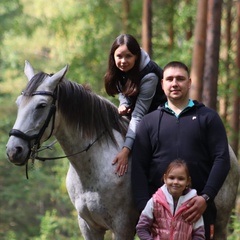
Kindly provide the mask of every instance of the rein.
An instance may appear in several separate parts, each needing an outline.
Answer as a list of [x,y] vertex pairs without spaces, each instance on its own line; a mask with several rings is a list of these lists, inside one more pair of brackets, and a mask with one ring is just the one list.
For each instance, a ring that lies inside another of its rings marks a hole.
[[[88,144],[88,146],[84,148],[84,149],[78,152],[68,155],[67,155],[56,157],[47,158],[35,156],[37,157],[34,158],[40,161],[51,160],[56,160],[66,158],[80,154],[84,152],[86,152],[101,138],[105,133],[106,132],[102,132],[93,142]],[[47,145],[46,148],[49,148]],[[53,142],[56,143],[56,142],[57,141]],[[54,144],[49,144],[52,145]]]

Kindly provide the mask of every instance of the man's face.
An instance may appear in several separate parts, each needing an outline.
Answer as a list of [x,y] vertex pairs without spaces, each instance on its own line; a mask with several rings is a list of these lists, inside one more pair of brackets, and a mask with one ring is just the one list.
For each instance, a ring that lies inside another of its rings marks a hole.
[[191,85],[191,80],[188,75],[188,74],[185,70],[185,69],[177,67],[170,67],[165,70],[163,74],[163,78],[161,82],[162,83],[162,87],[165,93],[165,94],[169,100],[185,100],[189,98],[189,89]]

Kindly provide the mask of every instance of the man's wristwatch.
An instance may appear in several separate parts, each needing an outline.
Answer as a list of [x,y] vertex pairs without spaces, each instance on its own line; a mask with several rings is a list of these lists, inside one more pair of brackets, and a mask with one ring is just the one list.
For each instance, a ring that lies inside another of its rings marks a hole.
[[210,197],[206,194],[202,194],[201,196],[203,197],[207,204],[210,200]]

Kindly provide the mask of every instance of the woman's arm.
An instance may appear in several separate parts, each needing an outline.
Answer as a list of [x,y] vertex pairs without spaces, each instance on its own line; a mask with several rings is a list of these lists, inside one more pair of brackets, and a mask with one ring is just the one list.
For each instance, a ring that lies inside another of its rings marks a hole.
[[154,96],[156,91],[156,87],[158,82],[158,77],[153,73],[146,75],[141,81],[140,87],[140,91],[137,98],[135,106],[132,112],[131,118],[126,136],[125,142],[124,143],[124,147],[128,147],[131,151],[132,145],[133,145],[136,133],[136,128],[143,116],[147,114],[151,105]]
[[[115,172],[120,176],[121,176],[127,172],[128,168],[128,158],[134,142],[136,133],[136,128],[142,118],[145,114],[147,114],[152,102],[152,100],[154,96],[156,91],[156,87],[158,82],[158,77],[153,73],[146,75],[141,81],[140,87],[140,91],[137,98],[136,103],[131,115],[131,119],[129,124],[128,129],[123,147],[123,148],[115,158],[112,163],[113,164],[117,164],[116,167]],[[121,104],[126,103],[126,100],[124,103],[124,97],[121,93]],[[124,111],[128,111],[127,109]]]

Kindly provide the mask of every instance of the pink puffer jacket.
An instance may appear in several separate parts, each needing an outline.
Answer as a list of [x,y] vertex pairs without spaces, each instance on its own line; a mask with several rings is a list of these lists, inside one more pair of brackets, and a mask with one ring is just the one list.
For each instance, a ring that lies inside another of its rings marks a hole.
[[154,240],[192,240],[192,230],[193,226],[184,221],[181,215],[184,210],[186,209],[186,205],[188,201],[183,204],[177,211],[174,216],[172,214],[168,204],[165,196],[161,189],[160,189],[153,195],[153,199],[154,205],[153,212],[155,219],[153,223],[153,234]]

